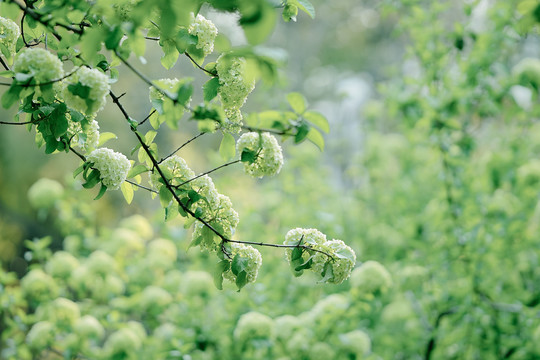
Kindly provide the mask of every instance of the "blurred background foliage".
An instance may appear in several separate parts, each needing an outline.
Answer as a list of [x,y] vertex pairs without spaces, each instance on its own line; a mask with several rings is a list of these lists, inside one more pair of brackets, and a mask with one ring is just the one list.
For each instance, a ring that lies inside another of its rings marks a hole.
[[[151,339],[140,338],[148,355],[157,348],[169,351],[163,358],[206,359],[277,359],[432,359],[531,359],[539,356],[540,324],[539,227],[540,151],[539,99],[540,79],[540,4],[532,0],[430,1],[355,0],[313,1],[318,14],[314,22],[301,13],[296,23],[279,22],[268,45],[285,49],[289,57],[278,88],[257,87],[246,106],[246,112],[269,108],[283,109],[286,91],[302,91],[313,106],[328,117],[331,127],[323,154],[308,142],[295,147],[285,143],[286,162],[278,177],[256,181],[229,167],[213,175],[219,191],[230,196],[241,219],[237,232],[238,239],[279,243],[290,227],[316,227],[330,237],[342,239],[356,250],[360,266],[351,280],[339,286],[319,285],[310,277],[294,278],[287,269],[281,252],[262,247],[263,263],[257,283],[237,293],[231,287],[219,293],[204,272],[211,272],[213,260],[198,251],[186,251],[190,236],[179,221],[163,222],[163,212],[147,193],[137,192],[132,206],[126,206],[120,193],[109,192],[100,201],[91,201],[95,193],[83,190],[70,174],[78,165],[78,158],[64,154],[48,156],[33,147],[33,136],[20,127],[0,128],[0,257],[4,267],[22,276],[32,263],[51,261],[46,249],[64,248],[90,266],[83,256],[99,248],[113,255],[119,266],[117,277],[125,280],[121,287],[107,286],[104,294],[94,294],[91,284],[74,297],[83,303],[84,295],[97,299],[91,314],[115,328],[129,320],[143,322]],[[127,217],[137,213],[151,220],[152,229],[146,240],[164,236],[178,248],[178,263],[161,269],[148,254],[129,249],[129,243],[146,236],[135,226],[136,235],[120,231],[145,221]],[[141,119],[150,110],[147,87],[124,70],[117,91],[130,90],[124,101],[130,112]],[[197,173],[218,166],[221,158],[198,149],[219,146],[220,137],[207,136],[181,151]],[[100,116],[101,131],[111,131],[119,135],[114,146],[125,154],[135,145],[117,110],[109,104]],[[66,190],[46,206],[31,207],[27,196],[30,186],[43,176],[61,182]],[[159,133],[159,148],[169,150],[197,133],[195,126],[184,121],[179,132]],[[208,11],[208,15],[236,46],[246,41],[232,19]],[[158,64],[160,53],[148,43],[147,65],[137,64],[151,79],[165,76]],[[141,300],[150,285],[170,289],[174,300]],[[180,76],[195,73],[187,60],[182,58],[173,70]],[[392,280],[385,280],[384,270],[364,268],[371,259],[386,267]],[[107,316],[99,313],[99,303],[115,309]],[[49,240],[23,242],[48,236]],[[366,277],[376,283],[372,288],[366,282]],[[204,75],[194,75],[201,85]],[[2,111],[1,118],[13,116]]]

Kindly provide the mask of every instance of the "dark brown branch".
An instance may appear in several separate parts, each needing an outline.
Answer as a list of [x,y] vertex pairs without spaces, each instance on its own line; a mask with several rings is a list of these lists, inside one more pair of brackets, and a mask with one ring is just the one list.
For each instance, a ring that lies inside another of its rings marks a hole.
[[225,167],[241,162],[241,160],[239,159],[224,164],[206,172],[200,174],[192,178],[185,181],[178,185],[173,186],[176,188],[179,188],[184,185],[193,181],[199,178],[209,174],[218,170]]
[[[83,31],[72,26],[56,22],[50,25],[49,20],[42,20],[43,15],[28,7],[21,4],[17,1],[13,0],[10,0],[10,2],[15,4],[26,14],[27,14],[37,21],[49,28],[56,26],[58,26],[75,33],[79,35],[83,35]],[[61,36],[54,31],[53,34],[58,40],[61,40]]]
[[184,143],[171,153],[162,159],[157,163],[160,164],[164,161],[169,158],[193,141],[207,133],[208,132],[202,132],[197,135],[193,137]]
[[182,202],[176,193],[173,186],[170,183],[164,174],[158,162],[152,153],[149,147],[136,129],[131,124],[132,119],[131,118],[123,106],[119,101],[119,98],[110,90],[110,95],[114,103],[119,109],[123,115],[126,121],[130,124],[130,128],[137,138],[138,142],[146,153],[153,165],[153,167],[158,173],[167,189],[172,195],[175,201],[182,209],[185,212],[200,222],[222,240],[222,242],[229,242],[252,245],[282,248],[300,248],[321,253],[334,260],[333,256],[323,251],[315,249],[306,245],[294,245],[276,244],[242,241],[229,239],[213,227],[209,222],[198,216]]
[[217,74],[210,71],[206,69],[197,63],[188,52],[184,52],[184,53],[191,61],[196,67],[205,72],[213,77],[218,77],[218,75]]
[[145,117],[142,121],[139,122],[139,125],[141,125],[145,123],[156,111],[155,109],[151,111],[149,115]]
[[0,124],[5,125],[23,125],[36,123],[36,121],[32,121],[18,122],[12,122],[0,121]]
[[5,62],[1,56],[0,59],[0,63],[4,68],[4,69],[8,71],[10,70],[6,63]]
[[291,136],[295,134],[287,132],[287,130],[281,131],[272,129],[260,128],[249,126],[244,126],[246,125],[240,127],[244,130],[245,130],[253,132],[265,132],[274,134],[279,135],[289,135]]

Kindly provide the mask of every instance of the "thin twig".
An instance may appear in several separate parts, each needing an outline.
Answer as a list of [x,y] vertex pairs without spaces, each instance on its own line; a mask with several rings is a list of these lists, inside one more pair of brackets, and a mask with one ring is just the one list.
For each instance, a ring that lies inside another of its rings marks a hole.
[[282,131],[264,128],[259,128],[250,126],[246,126],[244,125],[240,127],[244,130],[255,132],[265,132],[274,134],[279,135],[295,135],[292,133],[288,133],[286,129]]
[[200,174],[192,178],[185,181],[178,185],[173,186],[176,188],[179,188],[184,185],[193,181],[203,176],[207,175],[220,169],[240,162],[242,161],[239,159],[224,164],[206,172]]
[[[10,0],[10,2],[16,4],[18,7],[37,21],[48,27],[50,27],[49,21],[42,20],[43,15],[28,7],[21,4],[17,1],[13,0]],[[75,33],[79,35],[83,35],[83,31],[74,27],[70,25],[63,24],[56,21],[52,26],[58,26]],[[62,40],[60,35],[56,34],[55,37],[60,37],[58,40]]]
[[9,71],[10,70],[9,68],[2,58],[1,56],[0,59],[0,63],[5,69],[5,70]]
[[129,180],[124,180],[127,182],[142,189],[146,190],[150,192],[156,193],[157,195],[158,191],[155,190],[139,184],[133,181]]
[[23,87],[25,88],[35,86],[40,86],[53,84],[61,81],[71,76],[80,69],[81,66],[77,66],[74,70],[60,78],[40,83],[29,83],[31,82],[23,83],[16,82],[10,83],[0,83],[0,86],[13,86],[11,85]]
[[36,122],[34,121],[16,122],[12,122],[0,121],[0,124],[5,125],[21,125],[32,124]]
[[[224,242],[230,242],[253,245],[283,248],[300,248],[321,253],[333,259],[333,256],[323,251],[311,248],[310,246],[304,245],[296,245],[274,244],[233,240],[229,239],[201,217],[197,215],[183,203],[176,193],[174,188],[166,177],[158,162],[152,153],[149,147],[136,129],[130,126],[130,128],[137,138],[138,141],[149,158],[153,165],[153,167],[158,173],[167,189],[172,195],[174,199],[182,209],[186,213],[193,217],[204,225]],[[116,104],[119,109],[128,123],[131,123],[131,118],[123,106],[119,101],[118,97],[110,90],[110,95],[113,100],[113,103]]]
[[138,125],[141,125],[145,123],[156,111],[157,110],[153,109],[148,116],[146,116],[143,120],[138,123]]
[[164,161],[169,158],[193,141],[207,133],[208,132],[202,132],[188,140],[171,153],[162,159],[157,163],[160,164]]
[[197,63],[188,52],[184,52],[185,55],[190,59],[193,64],[201,70],[207,73],[213,77],[218,77],[218,75],[217,74],[210,71],[206,69]]

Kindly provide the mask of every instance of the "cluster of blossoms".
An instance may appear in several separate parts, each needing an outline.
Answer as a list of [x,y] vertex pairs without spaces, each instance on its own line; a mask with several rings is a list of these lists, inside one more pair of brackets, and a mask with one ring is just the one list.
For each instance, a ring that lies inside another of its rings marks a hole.
[[193,13],[191,15],[191,23],[188,29],[189,33],[193,35],[197,36],[198,40],[196,47],[198,49],[202,49],[205,56],[213,52],[215,39],[218,33],[218,31],[214,24],[209,20],[199,14],[195,17]]
[[131,165],[126,156],[107,148],[100,148],[91,152],[87,157],[87,161],[94,164],[92,166],[100,172],[100,177],[102,182],[109,190],[117,190],[125,180],[130,169]]
[[53,206],[57,200],[61,198],[64,192],[63,186],[58,182],[54,180],[45,178],[42,178],[37,181],[29,188],[28,193],[28,199],[31,205],[36,209],[45,209],[49,208]]
[[20,30],[17,24],[11,20],[6,18],[0,17],[0,45],[5,46],[11,56],[15,55],[17,41],[20,35]]
[[[110,87],[107,76],[98,69],[91,69],[87,67],[81,67],[73,74],[62,83],[62,95],[65,101],[66,105],[87,115],[92,115],[103,109],[106,103],[106,97],[109,93]],[[81,98],[81,93],[71,89],[77,89],[77,85],[87,89],[87,96]]]
[[247,61],[243,58],[231,58],[222,54],[217,60],[216,69],[219,79],[219,87],[218,92],[229,122],[225,128],[232,132],[238,132],[242,123],[242,116],[239,109],[243,106],[248,96],[253,90],[255,86],[255,80],[249,77],[247,69]]
[[99,131],[99,126],[98,122],[94,119],[89,121],[82,124],[79,122],[69,121],[68,134],[72,139],[72,143],[77,146],[86,153],[87,152],[92,149],[94,149],[98,146],[100,134]]
[[[262,264],[262,258],[260,252],[252,246],[239,243],[231,243],[230,250],[231,248],[231,254],[230,254],[233,259],[237,256],[243,259],[247,259],[247,266],[245,270],[246,274],[246,279],[248,283],[255,282],[258,274],[259,269]],[[224,277],[232,282],[236,282],[237,275],[236,275],[231,271],[233,270],[229,270],[223,274]]]
[[283,158],[281,146],[278,144],[277,140],[273,135],[266,133],[261,133],[249,132],[241,135],[236,144],[237,152],[241,154],[245,150],[249,151],[256,154],[255,160],[252,162],[244,162],[244,169],[246,172],[254,177],[270,176],[279,173],[283,164]]
[[361,330],[355,330],[341,335],[340,334],[339,338],[342,344],[342,349],[346,351],[349,354],[354,354],[356,359],[361,359],[370,354],[371,352],[371,340],[368,334]]
[[265,339],[270,340],[274,338],[275,330],[274,321],[266,315],[252,311],[242,315],[239,319],[234,332],[234,338],[243,343],[244,343],[250,340],[260,340]]
[[58,57],[46,50],[41,48],[26,48],[17,54],[13,67],[13,72],[27,74],[33,76],[36,83],[40,83],[47,82],[59,79],[63,76],[64,72],[62,63]]
[[[163,161],[160,165],[161,169],[166,173],[166,175],[171,178],[168,179],[173,186],[177,186],[188,180],[193,178],[196,174],[189,167],[184,159],[176,155],[170,157]],[[151,184],[155,187],[160,188],[163,184],[159,181],[161,177],[157,171],[156,171],[151,174],[150,179]]]
[[[156,80],[154,82],[160,89],[168,92],[174,95],[178,91],[183,82],[176,78],[172,79],[165,78],[165,79]],[[155,100],[159,100],[164,101],[165,99],[165,94],[164,94],[154,86],[149,86],[149,98],[150,102]]]
[[[352,249],[340,240],[327,240],[325,235],[316,229],[307,229],[297,228],[289,231],[286,235],[284,245],[304,245],[309,246],[312,250],[303,251],[302,256],[302,263],[308,262],[311,258],[312,263],[310,269],[321,277],[326,279],[325,281],[329,283],[340,284],[350,276],[356,261],[356,255]],[[286,256],[290,264],[293,252],[293,249],[287,249]],[[331,274],[327,272],[331,270]]]
[[353,271],[351,275],[351,286],[363,293],[373,294],[376,293],[384,293],[393,285],[392,277],[385,267],[378,262],[374,261],[367,261],[358,268]]
[[533,84],[538,87],[540,87],[540,60],[535,58],[523,58],[519,63],[515,65],[512,71],[514,75],[518,81],[522,81],[526,84],[529,83]]

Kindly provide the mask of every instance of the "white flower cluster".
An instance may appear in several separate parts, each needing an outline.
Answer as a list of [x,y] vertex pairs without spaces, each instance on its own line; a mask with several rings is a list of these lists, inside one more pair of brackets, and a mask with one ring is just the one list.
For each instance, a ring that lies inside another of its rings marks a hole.
[[218,90],[223,107],[228,118],[229,124],[225,124],[225,128],[232,132],[238,132],[242,123],[242,115],[240,109],[246,101],[247,97],[253,90],[255,86],[255,80],[249,77],[247,70],[247,61],[243,58],[232,58],[222,55],[217,60],[216,69],[219,79],[220,86]]
[[10,19],[5,18],[0,16],[0,44],[5,46],[12,56],[15,54],[17,41],[20,35],[20,30],[17,24]]
[[[340,284],[350,276],[356,261],[356,255],[352,249],[340,240],[327,240],[325,235],[316,229],[307,229],[297,228],[289,231],[286,235],[284,245],[304,245],[308,246],[314,250],[303,251],[302,258],[303,264],[312,256],[312,264],[310,269],[320,276],[321,278],[325,278],[328,283]],[[286,258],[290,264],[291,260],[293,249],[286,249]],[[330,278],[325,271],[332,271]]]
[[261,133],[249,132],[243,134],[238,140],[236,145],[238,153],[242,153],[245,149],[256,153],[256,158],[252,163],[246,162],[244,164],[244,169],[246,172],[254,177],[261,177],[267,175],[274,175],[280,172],[283,162],[282,150],[275,137],[267,133]]
[[266,315],[252,311],[242,315],[239,319],[234,332],[234,336],[238,341],[243,342],[253,339],[265,339],[269,340],[273,339],[275,331],[274,326],[274,321]]
[[[168,179],[172,186],[176,186],[194,177],[195,173],[191,170],[184,159],[176,155],[174,155],[164,160],[160,165],[161,169],[167,173],[172,177]],[[150,181],[153,186],[159,189],[163,184],[158,180],[161,178],[159,173],[155,170],[150,177]]]
[[28,199],[31,205],[36,209],[40,209],[42,208],[46,209],[52,207],[62,196],[64,192],[63,186],[57,181],[50,179],[46,178],[42,178],[37,181],[29,188],[28,193]]
[[[195,191],[201,198],[195,202],[194,208],[200,208],[202,211],[201,217],[207,221],[221,232],[227,238],[231,237],[234,233],[239,221],[238,213],[234,210],[230,198],[218,192],[211,178],[207,175],[202,176],[191,181],[195,177],[195,173],[189,167],[184,159],[176,155],[164,160],[160,166],[165,173],[170,184],[175,187],[188,191]],[[200,243],[201,248],[210,251],[214,251],[218,250],[219,244],[212,239]],[[151,184],[158,189],[165,185],[160,181],[160,175],[155,170],[150,177]],[[197,222],[194,227],[193,234],[193,238],[196,239],[201,236],[204,226],[201,222]]]
[[117,190],[125,180],[130,169],[131,165],[126,156],[107,148],[100,148],[91,152],[87,157],[87,161],[93,163],[93,168],[99,170],[102,183],[110,190]]
[[368,334],[361,330],[356,330],[343,334],[342,333],[339,337],[342,345],[341,348],[350,354],[354,354],[356,359],[361,359],[368,355],[371,351],[371,340]]
[[[245,245],[240,243],[231,243],[231,256],[234,260],[235,255],[248,260],[247,264],[246,275],[246,279],[248,283],[255,282],[258,274],[259,269],[262,264],[262,257],[259,251],[253,247],[249,245]],[[233,270],[229,270],[223,274],[224,277],[234,283],[237,277],[232,271]]]
[[[97,69],[91,69],[87,67],[81,67],[72,75],[63,82],[62,87],[62,94],[65,101],[68,106],[85,114],[92,115],[103,109],[106,103],[106,98],[109,92],[110,88],[108,81],[108,77],[103,73]],[[79,84],[88,88],[89,88],[88,97],[84,98],[73,93],[70,89],[70,85],[77,85]]]
[[[172,79],[160,79],[153,82],[161,89],[168,92],[172,93],[176,93],[180,87],[181,83],[177,78]],[[149,99],[151,103],[154,100],[165,100],[165,95],[160,91],[153,86],[149,86]]]
[[199,14],[195,17],[193,13],[191,15],[191,23],[188,29],[189,33],[193,35],[197,36],[198,40],[196,48],[203,50],[205,56],[213,52],[214,47],[214,42],[217,35],[218,31],[215,25],[209,20]]
[[78,147],[86,153],[90,150],[94,149],[98,146],[100,134],[99,131],[99,126],[98,122],[94,118],[86,124],[82,125],[81,123],[72,121],[69,122],[68,134],[72,140],[72,144]]
[[13,72],[32,75],[36,83],[41,83],[59,79],[63,76],[64,73],[62,63],[58,57],[46,50],[41,48],[27,48],[18,53],[15,59],[13,67]]
[[393,282],[390,274],[385,267],[378,262],[374,261],[367,261],[358,268],[353,271],[351,275],[351,286],[357,289],[363,293],[384,293],[392,286]]
[[540,60],[535,58],[524,58],[517,64],[516,64],[512,70],[512,72],[517,79],[532,83],[539,87],[540,83]]

